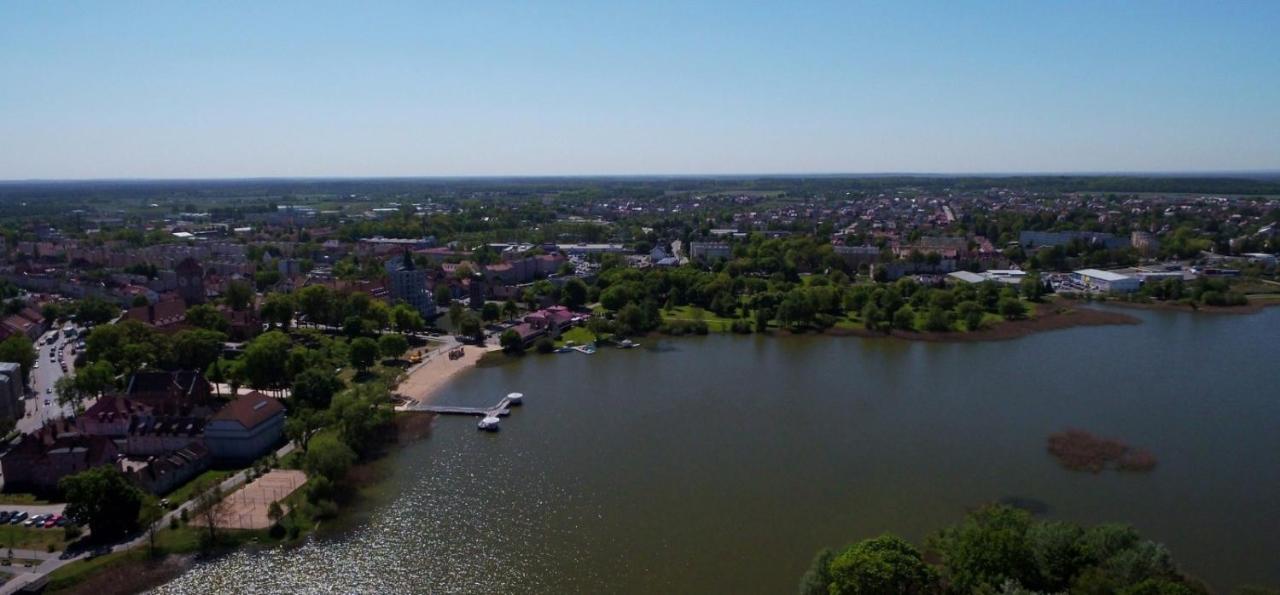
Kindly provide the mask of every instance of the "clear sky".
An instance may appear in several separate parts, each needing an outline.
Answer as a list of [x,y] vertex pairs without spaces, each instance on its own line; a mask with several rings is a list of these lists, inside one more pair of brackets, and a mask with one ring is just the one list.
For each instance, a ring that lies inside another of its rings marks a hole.
[[0,179],[41,178],[935,172],[1195,171],[1280,169],[1280,1],[1245,2],[1034,0],[991,2],[722,1],[462,2],[45,2],[0,0]]

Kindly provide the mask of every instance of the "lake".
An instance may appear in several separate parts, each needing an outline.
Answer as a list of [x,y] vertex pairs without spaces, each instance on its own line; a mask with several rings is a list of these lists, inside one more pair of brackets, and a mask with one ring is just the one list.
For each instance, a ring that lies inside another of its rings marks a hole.
[[[1143,325],[1076,328],[1001,342],[937,344],[861,338],[723,336],[645,339],[640,349],[532,356],[462,376],[447,388],[440,403],[489,405],[511,390],[527,396],[495,435],[477,432],[473,418],[441,417],[431,437],[392,454],[392,475],[344,530],[298,548],[240,552],[197,565],[159,592],[696,592],[791,593],[816,550],[892,531],[916,543],[979,504],[1012,497],[1042,501],[1048,517],[1085,523],[1126,522],[1169,547],[1184,569],[1222,591],[1243,583],[1280,583],[1280,307],[1256,315],[1240,316],[1137,311]],[[1072,426],[1148,448],[1160,462],[1150,474],[1064,471],[1045,451],[1047,434]]]

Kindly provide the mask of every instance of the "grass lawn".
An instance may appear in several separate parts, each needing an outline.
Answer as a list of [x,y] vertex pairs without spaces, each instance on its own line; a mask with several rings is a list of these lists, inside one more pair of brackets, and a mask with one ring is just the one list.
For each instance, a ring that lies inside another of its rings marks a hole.
[[[46,592],[53,592],[68,589],[104,570],[127,564],[140,564],[148,561],[148,549],[145,545],[121,552],[117,552],[91,559],[81,559],[60,568],[50,574]],[[157,547],[164,552],[170,554],[194,553],[200,550],[200,528],[185,526],[177,529],[162,529],[157,535]],[[220,535],[220,548],[233,548],[255,540],[266,542],[270,540],[265,531],[241,531],[221,530]]]
[[78,560],[59,568],[50,574],[46,588],[46,592],[53,592],[71,587],[86,579],[96,573],[108,567],[127,562],[141,562],[146,560],[147,554],[145,548],[136,548],[120,552],[116,552],[91,559],[84,559]]
[[47,500],[41,499],[30,493],[0,493],[0,505],[6,504],[29,505],[44,505],[53,503]]
[[176,506],[189,500],[193,497],[195,488],[200,484],[202,480],[213,480],[219,482],[224,480],[236,472],[235,470],[208,470],[201,474],[171,492],[165,496],[172,505]]
[[704,309],[693,306],[680,306],[669,310],[662,310],[662,316],[664,320],[676,320],[705,321],[708,326],[708,330],[712,332],[731,332],[731,326],[735,319],[722,317]]
[[0,525],[0,548],[33,549],[31,550],[45,551],[48,545],[53,544],[57,550],[65,549],[64,537],[64,529],[60,527],[45,529],[31,528],[19,525],[7,525]]
[[584,327],[578,326],[565,331],[556,341],[556,346],[560,347],[569,341],[573,341],[578,345],[584,345],[589,344],[595,341],[595,336],[589,330]]

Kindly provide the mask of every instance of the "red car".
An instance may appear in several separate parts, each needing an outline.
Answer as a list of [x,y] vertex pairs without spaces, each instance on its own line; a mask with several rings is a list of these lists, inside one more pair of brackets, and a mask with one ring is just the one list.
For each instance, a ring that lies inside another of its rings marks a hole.
[[43,528],[51,528],[55,526],[62,515],[52,515],[47,517],[43,523]]

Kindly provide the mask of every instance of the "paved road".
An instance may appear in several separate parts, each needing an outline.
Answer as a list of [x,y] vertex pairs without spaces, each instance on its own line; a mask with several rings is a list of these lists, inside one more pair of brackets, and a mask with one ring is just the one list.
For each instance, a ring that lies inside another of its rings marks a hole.
[[70,405],[59,406],[53,386],[65,373],[56,357],[58,352],[62,352],[63,360],[71,371],[74,358],[70,353],[71,347],[78,339],[60,338],[58,342],[52,346],[44,343],[51,332],[40,337],[37,346],[38,352],[37,363],[38,367],[32,370],[31,379],[32,396],[25,401],[25,416],[17,422],[17,428],[25,434],[41,427],[47,420],[73,415],[74,411]]

